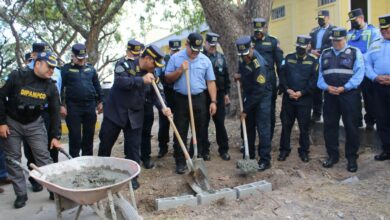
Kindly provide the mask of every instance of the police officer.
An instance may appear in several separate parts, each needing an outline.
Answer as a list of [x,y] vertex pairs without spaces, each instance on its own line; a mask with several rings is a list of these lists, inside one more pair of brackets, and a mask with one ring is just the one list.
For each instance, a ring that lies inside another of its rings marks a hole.
[[24,64],[27,66],[33,59],[31,57],[31,52],[29,52],[25,54],[24,57]]
[[126,52],[126,56],[122,57],[116,64],[115,67],[119,66],[125,63],[125,65],[126,65],[130,66],[126,68],[135,68],[134,60],[139,57],[142,48],[141,47],[141,43],[138,41],[133,39],[128,41],[127,46]]
[[[113,86],[110,91],[109,96],[104,107],[104,116],[99,135],[100,142],[98,156],[110,156],[112,148],[120,133],[123,129],[124,137],[124,148],[125,158],[133,160],[140,164],[140,150],[141,138],[144,115],[145,91],[145,87],[150,86],[155,79],[153,72],[155,68],[163,66],[163,54],[156,46],[152,45],[147,47],[140,57],[134,60],[134,66],[128,65],[128,59],[116,66]],[[136,189],[140,186],[136,177],[132,181],[133,188]],[[170,108],[163,110],[165,115],[170,117],[171,113]]]
[[[348,44],[357,48],[364,54],[366,53],[370,45],[375,41],[381,38],[380,35],[379,30],[372,25],[366,23],[362,9],[358,8],[359,9],[355,9],[348,13],[349,19],[351,22],[351,30],[348,31]],[[376,122],[375,117],[374,101],[374,96],[373,83],[365,76],[361,85],[364,103],[364,107],[366,112],[364,118],[366,125],[366,130],[373,130]],[[360,121],[359,127],[361,127],[363,117],[361,112],[360,114]]]
[[271,139],[272,141],[274,131],[275,123],[275,107],[277,95],[277,79],[275,73],[275,65],[278,74],[280,74],[280,70],[283,59],[283,52],[279,46],[279,41],[275,37],[271,36],[266,33],[267,27],[267,21],[263,18],[256,18],[253,20],[254,34],[252,40],[255,45],[255,49],[267,62],[269,69],[271,73],[270,78],[271,76],[270,82],[273,88],[272,92],[271,107]]
[[390,160],[390,114],[389,116],[390,108],[390,68],[389,64],[390,56],[390,14],[388,14],[383,16],[379,17],[380,29],[383,39],[377,41],[372,44],[366,55],[366,76],[373,81],[375,101],[375,105],[377,121],[377,131],[382,143],[382,154],[376,155],[374,159],[378,161]]
[[[217,109],[216,113],[212,118],[215,124],[216,136],[217,143],[219,147],[218,150],[220,157],[224,160],[230,160],[230,156],[228,152],[229,149],[227,132],[224,123],[226,113],[225,108],[226,105],[230,104],[229,94],[230,86],[230,82],[229,75],[225,58],[223,54],[217,51],[217,46],[220,35],[211,32],[206,34],[205,48],[204,53],[210,60],[212,64],[216,80],[217,94]],[[204,160],[210,160],[209,152],[210,150],[210,143],[208,139],[208,130],[210,118],[210,114],[207,114],[207,117],[204,129],[204,141],[205,141],[203,145],[204,149]],[[209,106],[211,100],[209,96],[206,91],[207,102],[207,106]]]
[[[323,50],[331,47],[332,45],[330,38],[332,29],[335,27],[329,23],[329,10],[319,10],[317,18],[318,26],[312,30],[310,34],[311,38],[311,53],[318,58]],[[323,100],[323,91],[316,87],[313,92],[313,111],[311,120],[314,122],[318,121],[321,119]]]
[[[41,166],[52,163],[49,153],[47,149],[48,143],[48,138],[42,115],[45,106],[46,104],[50,115],[50,137],[53,137],[50,143],[50,147],[60,147],[60,122],[59,111],[60,105],[58,92],[54,83],[51,77],[57,64],[57,57],[49,52],[38,53],[33,70],[27,68],[17,69],[10,74],[5,84],[0,90],[0,138],[6,157],[20,162],[21,158],[21,140],[26,140],[30,147],[34,156],[37,165]],[[15,193],[17,197],[14,203],[14,208],[20,208],[24,206],[27,200],[27,196],[26,183],[22,169],[18,166],[7,160],[7,167],[10,179],[12,180]]]
[[[168,120],[160,110],[159,113],[159,126],[158,137],[159,147],[158,158],[163,158],[168,151],[169,133],[170,124]],[[159,77],[162,84],[163,84],[165,97],[167,102],[167,106],[174,110],[174,95],[173,84],[165,82],[165,76],[166,66],[165,66],[158,70],[160,71],[157,74]],[[179,51],[181,47],[181,40],[177,39],[169,40],[170,53],[164,56],[164,61],[167,65],[171,56]]]
[[359,135],[358,126],[360,99],[360,92],[359,88],[364,76],[364,62],[362,54],[358,48],[347,45],[346,41],[347,31],[343,28],[334,28],[332,32],[332,47],[323,51],[320,58],[319,75],[317,86],[324,91],[324,107],[323,111],[324,123],[324,136],[328,157],[322,164],[324,168],[329,168],[338,162],[339,158],[339,123],[341,115],[344,125],[346,134],[345,155],[348,161],[347,170],[350,172],[356,172],[358,168],[357,161],[358,156],[357,152],[359,147]]
[[303,162],[309,162],[309,155],[308,157],[310,143],[309,136],[310,113],[313,100],[312,95],[316,82],[316,73],[318,68],[317,59],[315,56],[309,53],[311,37],[309,36],[301,35],[297,37],[296,46],[296,52],[287,55],[284,59],[280,76],[280,83],[284,93],[283,97],[281,114],[282,130],[280,141],[280,153],[278,159],[280,161],[285,161],[291,150],[290,142],[291,130],[296,119],[297,119],[300,132],[299,141],[300,148],[298,148],[299,156]]
[[256,155],[255,138],[256,140],[256,128],[258,133],[260,141],[258,152],[260,157],[258,170],[263,171],[271,167],[271,115],[272,83],[272,76],[266,61],[253,47],[251,43],[251,37],[247,36],[239,38],[236,42],[236,44],[240,58],[239,65],[239,74],[234,75],[235,80],[239,80],[242,82],[243,92],[244,108],[241,117],[246,120],[248,136],[249,153],[251,159],[255,159]]
[[62,67],[61,72],[62,78],[63,80],[61,92],[61,102],[62,100],[61,112],[62,116],[66,117],[66,123],[69,130],[69,152],[72,157],[76,157],[80,156],[80,150],[82,151],[82,155],[93,155],[93,139],[97,117],[95,109],[97,109],[99,114],[103,111],[102,101],[103,95],[95,68],[91,65],[86,63],[86,58],[88,57],[85,45],[78,43],[72,46],[72,61]]
[[[49,51],[49,48],[47,44],[43,42],[37,42],[32,44],[32,53],[30,53],[30,61],[27,65],[27,68],[33,70],[34,68],[35,61],[37,57],[38,53]],[[49,143],[52,138],[49,132],[51,130],[49,126],[50,126],[50,115],[46,105],[42,113],[42,117],[44,120],[45,127],[48,132],[48,137]],[[24,149],[25,156],[27,160],[27,165],[31,163],[35,164],[35,160],[32,153],[27,141],[23,141]],[[56,67],[53,74],[51,78],[56,84],[58,92],[60,93],[61,86],[62,80],[60,70]],[[38,192],[43,190],[43,188],[34,178],[30,177],[27,179],[31,182],[33,192]],[[49,152],[53,162],[58,162],[58,149],[50,149],[50,145],[48,145]],[[50,193],[50,198],[54,200],[54,195]],[[28,165],[29,169],[32,169],[29,167]]]
[[[184,143],[187,143],[187,135],[190,119],[188,101],[188,92],[191,93],[196,130],[199,156],[204,157],[203,138],[204,136],[202,132],[207,116],[207,111],[209,111],[211,115],[214,115],[217,109],[216,102],[217,104],[216,93],[215,76],[213,71],[213,67],[209,59],[201,52],[203,43],[203,38],[199,33],[189,33],[186,44],[186,48],[173,55],[169,61],[166,69],[165,80],[169,83],[174,83],[175,97],[175,108],[174,121]],[[184,175],[186,162],[182,151],[176,138],[174,140],[174,155],[176,162],[176,173]],[[206,102],[206,96],[204,92],[207,88],[211,99],[211,103],[207,109]],[[187,87],[185,71],[189,73],[191,91],[187,91]],[[193,148],[190,146],[190,154],[193,154]]]

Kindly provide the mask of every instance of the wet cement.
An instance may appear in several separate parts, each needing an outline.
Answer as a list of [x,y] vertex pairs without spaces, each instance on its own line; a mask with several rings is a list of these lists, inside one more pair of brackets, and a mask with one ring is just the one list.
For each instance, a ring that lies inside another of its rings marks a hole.
[[88,189],[101,187],[114,184],[122,181],[130,177],[130,175],[128,172],[121,170],[114,170],[109,167],[84,167],[79,170],[74,170],[65,172],[60,174],[50,176],[46,179],[50,182],[62,187],[76,189]]

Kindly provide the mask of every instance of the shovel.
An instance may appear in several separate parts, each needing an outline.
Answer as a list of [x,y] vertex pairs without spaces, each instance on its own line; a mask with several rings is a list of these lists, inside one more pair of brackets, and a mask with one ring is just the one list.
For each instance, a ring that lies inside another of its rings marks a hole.
[[[183,152],[186,160],[187,166],[190,172],[189,174],[185,176],[185,178],[187,182],[193,190],[197,193],[201,193],[205,191],[209,192],[213,191],[212,190],[207,177],[205,173],[200,169],[199,168],[195,168],[193,163],[184,144],[171,116],[167,117],[173,130],[176,137]],[[152,85],[159,100],[164,109],[166,109],[167,108],[164,101],[161,96],[160,92],[155,82],[153,80]]]
[[[246,124],[245,119],[241,119],[243,132],[244,140],[244,150],[245,148],[244,160],[241,160],[237,161],[237,166],[242,172],[242,173],[246,175],[249,174],[256,172],[258,168],[258,165],[256,160],[250,160],[249,155],[248,139],[247,135]],[[242,113],[243,111],[243,105],[241,93],[240,81],[237,80],[237,85],[239,101],[240,109]]]
[[190,80],[188,70],[186,70],[185,75],[186,73],[187,90],[189,107],[190,115],[190,120],[192,136],[193,148],[194,150],[193,161],[195,168],[200,168],[207,177],[207,172],[203,158],[198,158],[198,153],[197,142],[195,124],[194,119],[194,115],[193,110],[191,93]]

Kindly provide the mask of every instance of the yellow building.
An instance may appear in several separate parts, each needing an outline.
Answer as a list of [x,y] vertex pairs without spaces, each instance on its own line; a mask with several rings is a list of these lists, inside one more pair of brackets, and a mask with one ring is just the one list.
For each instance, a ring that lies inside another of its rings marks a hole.
[[371,24],[378,26],[378,17],[390,13],[390,0],[274,0],[273,7],[269,24],[269,33],[279,39],[281,43],[281,48],[287,53],[293,52],[295,49],[295,43],[297,35],[305,34],[309,34],[314,27],[318,26],[316,18],[317,12],[320,10],[329,10],[330,14],[330,22],[332,25],[341,26],[350,29],[350,24],[348,21],[348,12],[353,9],[358,8],[362,8],[365,14],[366,21]]

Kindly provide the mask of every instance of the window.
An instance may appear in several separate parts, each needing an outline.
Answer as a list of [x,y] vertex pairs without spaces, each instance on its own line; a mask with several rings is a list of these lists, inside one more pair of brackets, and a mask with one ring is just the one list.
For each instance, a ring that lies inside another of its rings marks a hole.
[[284,17],[285,17],[285,6],[280,6],[282,7],[279,7],[272,9],[272,13],[271,11],[272,15],[271,16],[272,20],[278,19]]
[[322,6],[327,4],[335,2],[337,0],[318,0],[318,6]]

